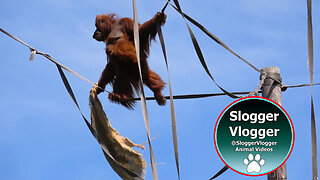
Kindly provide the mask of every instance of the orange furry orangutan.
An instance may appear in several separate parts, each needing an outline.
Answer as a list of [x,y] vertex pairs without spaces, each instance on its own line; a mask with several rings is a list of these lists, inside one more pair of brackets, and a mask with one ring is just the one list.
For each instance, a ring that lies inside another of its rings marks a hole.
[[[95,22],[96,30],[93,36],[94,39],[105,42],[106,46],[106,52],[108,59],[107,64],[98,82],[98,86],[104,89],[107,84],[112,84],[113,88],[113,92],[108,94],[110,101],[118,103],[132,110],[136,102],[132,99],[134,96],[133,88],[139,91],[139,72],[137,59],[135,49],[133,33],[133,20],[129,18],[116,18],[116,14],[109,14],[107,15],[98,15]],[[157,33],[156,26],[165,24],[166,16],[164,13],[157,13],[153,18],[140,25],[139,23],[140,56],[142,76],[143,82],[153,91],[155,99],[159,105],[165,105],[166,101],[161,91],[164,89],[165,84],[158,74],[157,74],[149,68],[147,61],[151,40],[154,40]],[[97,87],[97,93],[104,91]]]

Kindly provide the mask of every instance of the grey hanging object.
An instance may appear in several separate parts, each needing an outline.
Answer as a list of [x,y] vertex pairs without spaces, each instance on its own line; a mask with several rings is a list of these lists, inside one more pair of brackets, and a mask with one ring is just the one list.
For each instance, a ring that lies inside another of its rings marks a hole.
[[96,131],[101,142],[103,144],[107,147],[111,156],[108,155],[104,152],[106,158],[110,165],[113,169],[122,179],[127,180],[143,180],[145,173],[146,163],[141,154],[131,148],[134,146],[144,149],[144,146],[133,143],[132,141],[125,137],[120,136],[119,132],[116,131],[111,125],[96,94],[96,89],[95,87],[91,89],[89,99],[89,103],[91,110],[91,124],[94,130]]

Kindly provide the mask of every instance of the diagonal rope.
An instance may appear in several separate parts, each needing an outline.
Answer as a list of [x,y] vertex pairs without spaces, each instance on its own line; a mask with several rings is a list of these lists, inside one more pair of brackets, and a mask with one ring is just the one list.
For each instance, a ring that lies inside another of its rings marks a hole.
[[43,56],[47,58],[49,60],[57,65],[73,74],[82,79],[90,84],[98,87],[106,92],[109,92],[107,91],[106,91],[102,88],[97,86],[98,85],[94,83],[84,77],[67,67],[53,59],[51,56],[45,53],[39,51],[35,48],[31,46],[19,39],[9,33],[1,28],[0,27],[0,31],[5,34],[17,41],[26,46],[30,49],[31,53],[30,60],[32,60],[34,55],[34,54],[38,54]]
[[147,132],[147,136],[150,153],[150,159],[151,163],[152,175],[154,180],[158,180],[158,176],[156,166],[154,155],[151,143],[150,132],[150,128],[148,115],[146,103],[144,90],[143,83],[142,73],[141,69],[140,54],[139,34],[139,29],[137,13],[136,2],[135,0],[132,0],[133,8],[134,26],[133,24],[134,34],[134,39],[136,54],[137,59],[138,63],[139,72],[140,76],[140,93],[141,103],[144,121]]
[[164,7],[162,8],[161,13],[164,13],[165,9],[166,9],[170,2],[170,0],[167,0],[167,1]]
[[0,31],[5,34],[17,41],[26,46],[30,48],[30,50],[34,51],[36,49],[31,46],[27,44],[21,40],[12,35],[6,31],[1,28],[0,27]]
[[207,29],[202,25],[192,18],[186,14],[184,13],[179,9],[170,3],[171,6],[177,11],[181,14],[190,22],[196,26],[205,33],[205,34],[216,42],[231,53],[237,57],[251,67],[258,72],[261,72],[261,70],[256,67],[246,60],[239,55],[228,47],[227,45],[216,36]]
[[[179,180],[181,179],[180,173],[179,156],[178,143],[178,139],[176,123],[175,111],[173,98],[172,87],[170,78],[169,67],[168,63],[166,50],[163,35],[162,30],[160,25],[158,25],[157,28],[157,30],[160,42],[162,49],[163,54],[165,61],[168,77],[169,91],[170,97],[169,95],[170,100],[171,118],[172,137],[174,148],[174,152],[176,164],[176,166],[178,177]],[[161,11],[161,13],[163,13],[170,2],[170,0],[167,1],[167,2]]]
[[229,169],[228,166],[225,165],[223,168],[212,177],[208,180],[212,180],[218,177],[222,174],[227,170]]
[[220,90],[227,94],[229,97],[234,98],[239,98],[239,97],[230,93],[219,85],[213,77],[208,68],[206,64],[206,62],[204,58],[200,47],[198,43],[196,38],[195,38],[194,34],[186,20],[184,15],[179,4],[178,0],[173,0],[176,5],[178,11],[182,16],[188,29],[189,34],[192,40],[193,45],[199,59],[203,67],[207,74]]
[[172,87],[170,78],[169,67],[168,63],[166,50],[163,35],[161,25],[157,25],[157,30],[163,53],[163,54],[165,61],[168,77],[169,90],[170,98],[171,119],[172,136],[174,148],[175,159],[176,163],[176,167],[179,180],[180,180],[180,172],[179,159],[178,142],[178,138],[176,125],[176,121],[174,103],[173,98]]

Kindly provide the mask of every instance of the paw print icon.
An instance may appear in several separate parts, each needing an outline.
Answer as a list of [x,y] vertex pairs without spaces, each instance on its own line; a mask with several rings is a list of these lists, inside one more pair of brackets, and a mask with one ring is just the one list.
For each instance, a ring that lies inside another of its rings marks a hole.
[[249,153],[248,158],[244,158],[243,162],[246,166],[247,164],[247,169],[246,169],[248,173],[259,173],[261,170],[261,165],[262,167],[265,163],[265,160],[261,158],[260,154],[256,154],[254,158],[254,155]]

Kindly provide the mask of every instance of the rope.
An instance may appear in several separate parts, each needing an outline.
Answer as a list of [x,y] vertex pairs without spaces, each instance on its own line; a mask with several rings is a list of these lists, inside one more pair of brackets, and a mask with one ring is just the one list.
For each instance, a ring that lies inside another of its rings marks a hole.
[[[209,93],[207,94],[193,94],[179,95],[175,95],[174,94],[173,99],[178,99],[182,100],[185,99],[195,99],[211,97],[222,96],[228,95],[225,93]],[[310,86],[310,84],[306,84],[292,85],[284,85],[283,83],[283,86],[281,88],[282,91],[286,91],[288,88],[290,89],[294,88]],[[231,92],[232,94],[239,95],[245,95],[251,93],[251,91],[242,91],[240,92]],[[153,97],[146,97],[146,100],[155,100],[155,98]],[[139,101],[141,99],[137,98],[133,98],[133,100]],[[320,83],[314,83],[313,86],[318,85],[320,85]],[[166,99],[171,97],[169,96],[165,96]],[[260,89],[258,92],[259,93],[261,93]]]
[[208,180],[212,180],[216,178],[222,174],[227,170],[229,169],[228,166],[225,165],[223,168],[212,177]]
[[248,96],[254,96],[254,95],[258,96],[259,92],[259,91],[261,88],[267,76],[268,75],[264,72],[261,72],[260,78],[260,82],[256,90],[252,92],[250,92]]
[[320,85],[320,83],[315,83],[313,84],[307,84],[293,85],[284,85],[284,87],[289,88],[303,87],[307,86],[311,86]]
[[[166,66],[168,77],[169,90],[170,98],[170,103],[171,117],[171,121],[172,137],[174,148],[174,152],[176,164],[176,167],[179,180],[180,180],[180,172],[179,159],[178,142],[178,138],[176,124],[175,110],[174,105],[173,98],[172,87],[170,77],[169,69],[166,51],[164,40],[162,32],[161,25],[157,25],[157,30],[159,37],[160,42],[162,49],[163,54]],[[167,3],[168,4],[169,0]]]
[[150,153],[150,159],[151,163],[152,175],[154,180],[158,180],[158,176],[156,166],[153,150],[151,143],[150,132],[149,120],[148,115],[146,103],[144,90],[143,83],[142,73],[141,69],[140,54],[139,34],[138,16],[137,15],[136,1],[134,0],[132,0],[133,8],[134,26],[133,24],[134,34],[134,41],[136,53],[136,57],[137,57],[139,71],[140,77],[140,93],[141,103],[144,121],[147,132],[147,136]]
[[170,0],[168,0],[164,7],[162,8],[161,13],[165,13],[164,12],[170,2]]
[[202,31],[209,37],[212,39],[224,48],[234,55],[247,64],[255,70],[255,71],[260,72],[262,71],[256,67],[243,58],[235,52],[232,50],[223,42],[216,36],[208,30],[202,25],[195,20],[191,18],[191,17],[186,14],[182,12],[180,8],[176,8],[178,7],[176,3],[176,7],[170,3],[171,6],[183,16],[190,22],[196,26]]
[[318,180],[318,167],[317,148],[317,141],[316,126],[315,113],[313,99],[313,85],[312,87],[313,81],[313,48],[314,50],[313,43],[313,36],[312,17],[312,0],[307,0],[307,7],[308,15],[307,19],[308,31],[308,59],[309,69],[310,81],[311,87],[310,85],[311,99],[311,134],[312,154],[312,170],[313,180]]
[[204,58],[201,50],[196,38],[195,38],[194,34],[186,20],[183,12],[182,11],[180,6],[178,0],[173,0],[177,7],[177,10],[182,16],[188,29],[189,34],[192,40],[193,45],[199,59],[203,67],[207,74],[219,89],[228,95],[229,97],[234,98],[241,98],[237,96],[230,93],[219,85],[213,77],[208,68],[206,64],[206,62]]
[[0,31],[5,34],[17,41],[30,48],[31,51],[34,51],[36,49],[32,47],[19,39],[15,37],[6,31],[1,28],[0,27]]
[[94,83],[77,73],[67,67],[55,60],[49,55],[45,53],[39,51],[35,48],[31,46],[19,39],[9,33],[1,28],[0,27],[0,31],[5,34],[12,38],[13,39],[26,46],[30,49],[31,53],[30,60],[33,60],[35,54],[38,54],[43,56],[60,67],[66,70],[80,78],[92,85],[95,86],[96,86],[104,91],[109,93],[109,92],[98,86]]

